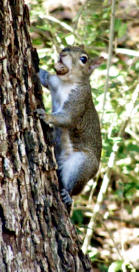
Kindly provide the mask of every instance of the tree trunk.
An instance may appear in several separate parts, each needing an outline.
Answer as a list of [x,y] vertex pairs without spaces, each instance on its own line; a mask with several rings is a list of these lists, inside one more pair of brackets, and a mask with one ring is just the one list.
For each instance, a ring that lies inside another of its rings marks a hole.
[[46,271],[57,272],[91,271],[91,267],[88,257],[84,256],[80,248],[80,244],[74,227],[71,223],[60,197],[57,178],[55,170],[56,166],[51,138],[52,134],[49,126],[42,127],[39,119],[35,117],[34,110],[38,107],[43,107],[41,96],[41,87],[39,83],[33,66],[31,57],[33,50],[28,32],[29,20],[28,8],[23,2],[23,0],[0,0],[0,272],[13,272],[17,271],[32,272]]

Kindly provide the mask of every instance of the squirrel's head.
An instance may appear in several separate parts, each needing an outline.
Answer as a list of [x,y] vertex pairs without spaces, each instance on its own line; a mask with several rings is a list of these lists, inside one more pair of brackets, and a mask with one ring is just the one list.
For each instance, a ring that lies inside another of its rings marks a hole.
[[83,80],[89,77],[93,70],[102,62],[102,58],[98,58],[93,60],[93,61],[90,59],[88,55],[82,48],[78,47],[66,47],[68,48],[64,48],[59,55],[59,57],[58,61],[55,65],[55,69],[58,76],[60,76],[61,79],[65,80],[69,80],[78,81]]

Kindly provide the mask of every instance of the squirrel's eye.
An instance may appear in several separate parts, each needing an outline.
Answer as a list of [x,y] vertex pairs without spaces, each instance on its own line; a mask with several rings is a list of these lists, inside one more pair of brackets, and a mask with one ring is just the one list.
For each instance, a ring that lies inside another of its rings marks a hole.
[[85,56],[81,56],[80,59],[84,65],[87,61],[89,59]]

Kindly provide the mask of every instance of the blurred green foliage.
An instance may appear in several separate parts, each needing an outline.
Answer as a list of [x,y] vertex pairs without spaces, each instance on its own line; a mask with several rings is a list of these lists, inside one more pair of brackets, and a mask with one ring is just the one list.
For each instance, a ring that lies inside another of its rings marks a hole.
[[[138,101],[135,103],[131,118],[125,125],[126,115],[128,111],[129,102],[132,101],[132,95],[138,83],[139,75],[139,58],[135,56],[139,48],[139,43],[133,41],[128,34],[129,30],[132,34],[132,17],[126,16],[126,10],[120,10],[119,2],[117,3],[116,10],[115,28],[114,35],[114,49],[112,63],[110,71],[109,91],[108,89],[102,128],[103,145],[101,169],[98,180],[102,180],[108,166],[108,162],[113,146],[116,141],[120,142],[120,146],[117,152],[115,162],[111,174],[111,185],[109,189],[109,193],[112,199],[126,203],[125,208],[127,207],[128,212],[132,213],[132,205],[139,195],[139,129],[138,125],[139,115],[139,111]],[[76,14],[72,19],[56,18],[57,11],[63,11],[62,6],[49,12],[47,9],[47,1],[43,0],[33,0],[30,5],[31,21],[31,33],[33,44],[38,50],[40,61],[40,66],[45,69],[54,72],[53,65],[57,57],[57,50],[69,45],[78,45],[83,44],[92,58],[101,54],[108,59],[108,46],[110,26],[111,6],[111,1],[87,1],[77,10]],[[95,70],[91,77],[92,95],[98,112],[101,118],[102,112],[104,89],[106,74],[106,61],[100,67]],[[75,224],[86,224],[85,213],[81,207],[88,205],[88,198],[91,187],[85,192],[75,200],[75,209],[73,213],[72,220]],[[51,103],[51,99],[48,91],[44,90],[44,101],[47,113],[50,111]],[[122,54],[116,52],[116,47],[126,49]],[[122,136],[119,137],[119,131],[124,124],[125,126]],[[107,271],[107,267],[102,264],[100,271]],[[116,267],[122,262],[116,262]],[[121,271],[116,269],[112,271]],[[128,49],[132,50],[130,53]]]

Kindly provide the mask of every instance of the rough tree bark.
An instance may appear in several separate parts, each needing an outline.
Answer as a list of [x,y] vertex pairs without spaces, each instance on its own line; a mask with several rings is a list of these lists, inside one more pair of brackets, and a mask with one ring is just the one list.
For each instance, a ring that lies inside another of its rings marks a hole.
[[22,0],[0,0],[0,272],[22,272],[48,271],[57,272],[91,271],[91,266],[87,257],[83,255],[74,226],[71,223],[60,197],[57,179],[55,170],[56,166],[51,139],[51,130],[48,126],[43,128],[39,120],[35,117],[34,110],[38,107],[42,107],[41,92],[41,87],[37,79],[31,58],[32,47],[28,31],[29,21],[28,9]]

